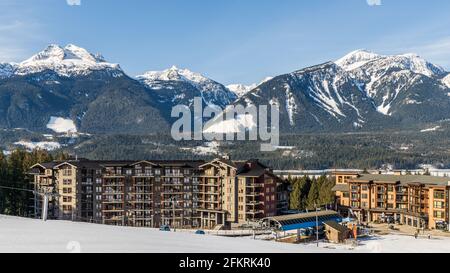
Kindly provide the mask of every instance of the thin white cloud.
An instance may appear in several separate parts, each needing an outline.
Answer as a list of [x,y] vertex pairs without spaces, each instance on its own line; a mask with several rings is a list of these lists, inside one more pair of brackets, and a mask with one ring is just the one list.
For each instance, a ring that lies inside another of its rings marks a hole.
[[71,6],[80,6],[81,4],[81,0],[66,0],[67,4]]
[[0,26],[0,62],[18,62],[23,60],[34,52],[30,45],[48,39],[42,29],[42,25],[34,19],[34,13],[31,7],[23,2],[7,0],[2,0],[0,4],[0,20],[2,23]]
[[366,0],[368,5],[371,6],[380,6],[382,5],[382,1],[380,0]]
[[417,53],[426,59],[438,65],[444,66],[445,68],[450,69],[450,36],[444,38],[427,43],[422,45],[409,48],[405,49],[409,52]]

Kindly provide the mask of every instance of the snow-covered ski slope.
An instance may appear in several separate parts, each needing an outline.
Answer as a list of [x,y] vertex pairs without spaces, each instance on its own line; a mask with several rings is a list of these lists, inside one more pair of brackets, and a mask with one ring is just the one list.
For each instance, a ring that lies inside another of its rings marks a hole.
[[306,245],[302,244],[297,245],[255,240],[248,238],[232,238],[207,235],[198,235],[188,232],[162,232],[158,230],[142,228],[119,227],[64,221],[51,221],[43,222],[39,220],[5,216],[0,215],[0,252],[65,253],[72,252],[95,253],[100,252],[157,253],[318,253],[356,253],[367,252],[372,253],[385,252],[389,253],[396,252],[416,253],[435,252],[450,253],[450,238],[416,239],[411,236],[392,235],[372,238],[363,242],[353,250],[350,246],[338,246],[330,244],[321,243],[319,249],[314,244]]

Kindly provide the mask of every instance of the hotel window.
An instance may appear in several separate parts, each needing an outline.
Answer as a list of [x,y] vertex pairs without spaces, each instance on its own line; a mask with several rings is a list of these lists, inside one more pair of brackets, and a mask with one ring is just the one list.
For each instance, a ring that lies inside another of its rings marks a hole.
[[362,191],[367,191],[368,190],[368,186],[362,186]]
[[72,202],[72,197],[64,196],[63,198],[63,202],[68,203]]
[[439,209],[444,209],[445,207],[445,203],[441,201],[434,201],[434,208]]
[[155,171],[155,175],[160,175],[161,174],[161,170],[159,169],[155,169],[154,173]]
[[189,175],[190,174],[190,170],[188,169],[184,169],[184,173],[185,175]]
[[70,179],[64,179],[63,181],[63,185],[71,185],[72,184],[72,180]]
[[434,211],[434,218],[443,219],[445,219],[445,212],[441,211]]
[[388,186],[388,192],[393,192],[394,191],[394,187],[392,186]]
[[72,174],[72,169],[63,169],[63,176],[71,176]]
[[96,183],[98,184],[102,184],[102,179],[100,178],[96,178]]
[[363,199],[368,199],[368,194],[362,194],[361,197]]
[[135,175],[141,175],[142,173],[142,168],[137,166],[135,168]]
[[435,199],[439,199],[443,200],[445,199],[445,195],[444,191],[434,191],[434,197]]
[[63,188],[63,192],[64,194],[68,194],[72,193],[72,188]]

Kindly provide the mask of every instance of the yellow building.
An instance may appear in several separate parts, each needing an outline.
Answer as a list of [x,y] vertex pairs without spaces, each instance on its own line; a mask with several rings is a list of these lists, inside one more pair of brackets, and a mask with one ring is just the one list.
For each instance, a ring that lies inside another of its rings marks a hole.
[[344,213],[348,212],[357,217],[359,221],[368,223],[377,221],[403,224],[418,228],[439,229],[447,229],[449,221],[449,201],[450,179],[440,177],[405,175],[379,175],[348,173],[335,173],[336,181],[336,185],[334,189],[340,212]]

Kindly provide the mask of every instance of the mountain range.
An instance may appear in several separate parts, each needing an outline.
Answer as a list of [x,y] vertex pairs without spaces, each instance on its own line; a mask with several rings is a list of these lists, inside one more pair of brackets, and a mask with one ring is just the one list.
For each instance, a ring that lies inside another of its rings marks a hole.
[[49,132],[49,121],[58,119],[71,120],[79,132],[94,134],[140,134],[167,133],[173,120],[170,116],[172,106],[182,104],[192,107],[193,97],[201,97],[205,105],[216,105],[222,108],[232,104],[257,105],[277,104],[280,108],[280,126],[283,133],[326,132],[372,130],[381,130],[385,128],[401,128],[450,119],[450,75],[442,68],[429,62],[414,54],[386,56],[362,50],[352,52],[337,61],[321,64],[264,80],[260,83],[248,86],[240,84],[226,86],[195,72],[175,67],[162,71],[150,71],[135,77],[128,76],[118,64],[109,63],[101,56],[74,45],[52,45],[21,63],[0,63],[0,129],[24,128],[39,132]]

